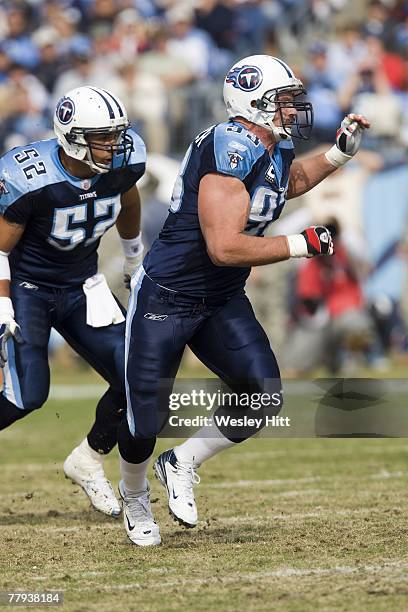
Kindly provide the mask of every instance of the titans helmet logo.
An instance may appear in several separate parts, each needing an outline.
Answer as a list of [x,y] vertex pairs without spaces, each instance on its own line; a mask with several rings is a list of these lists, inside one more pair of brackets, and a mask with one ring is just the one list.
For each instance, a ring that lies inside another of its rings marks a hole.
[[261,70],[254,66],[245,65],[245,66],[232,69],[228,74],[226,78],[226,83],[231,83],[236,88],[249,92],[255,90],[261,85],[263,78]]
[[57,106],[56,113],[58,120],[63,124],[67,124],[73,119],[75,108],[74,102],[70,98],[64,97],[59,101]]

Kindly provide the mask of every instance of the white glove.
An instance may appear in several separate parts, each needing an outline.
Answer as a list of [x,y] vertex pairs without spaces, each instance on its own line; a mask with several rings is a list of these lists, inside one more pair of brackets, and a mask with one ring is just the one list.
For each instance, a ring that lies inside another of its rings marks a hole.
[[130,290],[130,281],[133,274],[143,261],[144,248],[140,233],[139,236],[134,239],[128,240],[121,239],[122,244],[125,254],[125,258],[123,267],[124,281],[126,287]]
[[0,368],[3,368],[7,360],[7,354],[6,343],[12,337],[17,343],[21,344],[23,340],[20,327],[19,326],[14,319],[14,312],[10,298],[6,297],[0,297]]
[[363,131],[371,126],[369,123],[362,115],[348,114],[343,120],[336,134],[336,144],[325,154],[326,158],[331,164],[337,168],[343,165],[353,157],[359,150],[361,143]]

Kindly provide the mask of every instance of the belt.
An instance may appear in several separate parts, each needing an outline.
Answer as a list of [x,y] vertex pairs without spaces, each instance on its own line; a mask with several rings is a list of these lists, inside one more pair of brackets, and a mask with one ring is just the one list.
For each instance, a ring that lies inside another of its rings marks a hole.
[[161,288],[158,296],[165,298],[169,303],[181,303],[195,305],[216,306],[220,306],[226,303],[230,299],[229,297],[221,298],[216,296],[212,297],[208,296],[204,297],[199,297],[172,290]]

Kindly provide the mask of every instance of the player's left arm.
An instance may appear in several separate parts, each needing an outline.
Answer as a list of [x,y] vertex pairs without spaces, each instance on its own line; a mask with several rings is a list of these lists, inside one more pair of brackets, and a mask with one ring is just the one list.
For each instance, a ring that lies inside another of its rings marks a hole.
[[349,114],[344,118],[336,135],[336,144],[326,152],[293,162],[290,170],[287,199],[295,198],[309,191],[338,168],[342,166],[353,158],[358,151],[360,146],[363,132],[371,126],[368,121],[363,115]]
[[125,256],[125,260],[123,269],[125,285],[129,288],[130,284],[130,279],[133,273],[143,260],[143,246],[140,229],[141,209],[141,203],[139,191],[135,184],[130,189],[121,195],[121,210],[116,221],[116,225],[121,241]]

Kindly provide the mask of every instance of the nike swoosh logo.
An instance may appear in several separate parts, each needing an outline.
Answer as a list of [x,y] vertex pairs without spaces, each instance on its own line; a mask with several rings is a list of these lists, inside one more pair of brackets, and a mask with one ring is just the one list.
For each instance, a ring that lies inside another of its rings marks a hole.
[[178,497],[178,494],[176,497],[174,490],[174,488],[172,488],[172,496],[175,501]]
[[131,525],[129,520],[127,514],[125,513],[126,518],[129,531],[132,531],[135,527],[135,525]]

